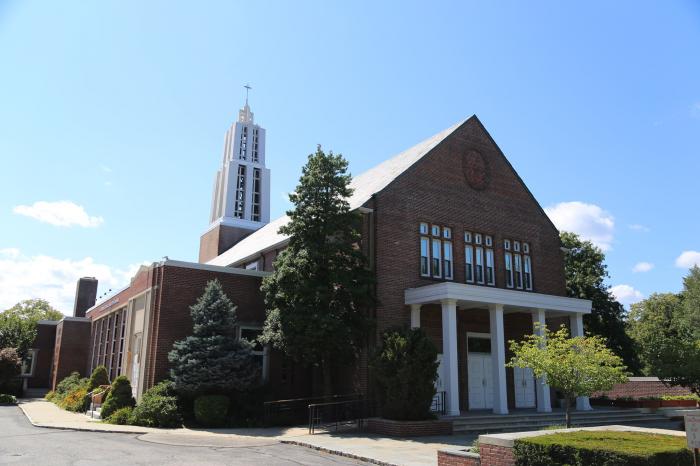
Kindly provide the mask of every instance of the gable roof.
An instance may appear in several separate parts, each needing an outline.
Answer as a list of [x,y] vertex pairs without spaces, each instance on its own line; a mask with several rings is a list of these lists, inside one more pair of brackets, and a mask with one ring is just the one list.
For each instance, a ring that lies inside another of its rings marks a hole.
[[[381,191],[468,120],[463,120],[372,168],[352,179],[350,186],[353,190],[353,194],[348,201],[352,210],[360,207]],[[239,263],[252,258],[264,251],[270,250],[281,246],[287,241],[288,237],[277,232],[279,228],[289,222],[289,217],[285,215],[270,222],[245,238],[220,255],[206,262],[211,265],[227,266]]]

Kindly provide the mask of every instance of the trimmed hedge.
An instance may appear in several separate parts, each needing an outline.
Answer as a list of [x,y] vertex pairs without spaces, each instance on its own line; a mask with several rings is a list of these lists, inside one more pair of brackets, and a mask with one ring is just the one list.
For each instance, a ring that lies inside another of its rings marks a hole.
[[93,371],[90,377],[90,380],[88,390],[90,392],[102,385],[108,385],[109,381],[106,367],[103,365],[98,365]]
[[16,404],[17,401],[15,396],[14,395],[4,394],[0,394],[0,404]]
[[129,380],[126,376],[120,376],[115,379],[103,405],[102,405],[100,413],[102,418],[108,419],[112,413],[121,408],[126,407],[134,407],[136,403],[132,395],[132,389]]
[[230,402],[228,397],[221,395],[206,395],[195,398],[194,409],[195,419],[200,425],[211,427],[219,427],[226,425],[227,413]]
[[154,386],[144,393],[140,402],[133,410],[129,423],[135,425],[151,427],[180,427],[182,424],[182,418],[178,410],[177,399],[173,391],[173,383],[169,381],[165,381]]
[[545,435],[516,440],[513,450],[517,466],[554,466],[563,464],[573,466],[603,465],[608,466],[693,466],[692,452],[686,448],[686,439],[681,437],[634,432],[600,431],[577,431]]
[[120,408],[113,412],[105,421],[111,424],[122,425],[126,425],[131,424],[133,408],[128,406],[126,407]]

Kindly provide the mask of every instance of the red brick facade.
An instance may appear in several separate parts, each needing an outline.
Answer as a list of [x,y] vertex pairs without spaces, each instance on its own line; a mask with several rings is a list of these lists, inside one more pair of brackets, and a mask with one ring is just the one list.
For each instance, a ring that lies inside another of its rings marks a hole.
[[451,435],[453,432],[453,424],[451,420],[435,420],[413,421],[397,421],[380,418],[371,418],[367,420],[366,428],[368,432],[374,433],[387,436],[400,437],[432,436],[439,435]]
[[44,323],[40,322],[37,325],[37,334],[31,348],[36,350],[34,372],[33,376],[28,378],[27,383],[27,388],[46,388],[51,386],[51,369],[54,357],[54,352],[57,322]]
[[91,336],[91,328],[90,321],[85,318],[73,318],[67,317],[57,323],[56,330],[54,356],[53,366],[51,376],[51,386],[54,390],[57,383],[74,371],[78,372],[82,375],[87,375],[88,370],[89,352],[89,344]]
[[462,452],[452,451],[438,451],[437,456],[438,466],[515,466],[516,463],[512,448],[503,446],[488,444],[481,444],[479,447],[479,452],[478,456],[473,454],[466,454]]

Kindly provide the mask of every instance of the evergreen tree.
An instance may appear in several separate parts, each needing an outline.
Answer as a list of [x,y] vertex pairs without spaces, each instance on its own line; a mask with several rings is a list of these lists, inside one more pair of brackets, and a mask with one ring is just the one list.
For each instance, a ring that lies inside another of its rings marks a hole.
[[315,154],[309,156],[296,190],[289,197],[295,208],[288,212],[291,221],[280,229],[280,233],[289,236],[288,246],[276,259],[274,272],[262,281],[267,309],[267,316],[262,339],[299,362],[321,368],[325,395],[333,392],[331,371],[334,364],[349,362],[356,357],[364,345],[369,322],[367,311],[372,302],[372,290],[373,276],[366,266],[366,260],[359,246],[361,215],[351,210],[348,201],[352,191],[349,185],[351,177],[347,172],[348,163],[340,154],[326,153],[319,146]]
[[570,297],[592,300],[592,313],[584,316],[584,324],[586,332],[603,337],[608,347],[623,360],[624,364],[631,372],[636,374],[640,372],[640,364],[633,341],[627,333],[626,324],[626,313],[623,305],[615,300],[604,281],[608,276],[604,253],[589,241],[583,241],[576,234],[568,232],[561,232],[561,239],[563,247],[567,249],[565,256],[565,271],[567,292]]
[[253,386],[260,378],[260,372],[253,355],[251,344],[245,340],[241,340],[236,337],[236,327],[237,321],[236,308],[225,294],[219,281],[213,280],[207,283],[204,293],[190,309],[193,325],[193,334],[175,343],[168,357],[172,364],[171,375],[176,390],[181,393],[192,396],[208,394],[227,394],[232,390],[244,390]]

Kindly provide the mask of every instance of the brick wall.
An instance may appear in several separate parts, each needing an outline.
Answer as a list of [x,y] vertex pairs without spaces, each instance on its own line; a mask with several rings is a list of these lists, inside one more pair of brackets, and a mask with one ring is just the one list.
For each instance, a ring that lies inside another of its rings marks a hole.
[[[377,292],[379,303],[377,311],[377,332],[396,325],[407,325],[410,320],[408,307],[404,305],[404,289],[432,284],[437,281],[419,276],[419,222],[451,227],[453,232],[454,266],[454,282],[465,283],[463,231],[470,231],[493,235],[496,270],[496,287],[505,287],[503,238],[530,242],[533,268],[534,292],[565,296],[563,260],[558,233],[488,134],[476,119],[472,118],[374,197],[373,207],[375,211]],[[491,175],[488,187],[480,192],[467,185],[462,166],[462,159],[467,149],[477,149],[487,162]]]
[[609,391],[594,393],[591,398],[595,398],[605,396],[612,399],[625,397],[638,398],[654,396],[659,397],[665,395],[673,396],[692,395],[692,392],[687,388],[675,386],[667,386],[659,380],[651,377],[642,377],[636,378],[632,377],[627,383],[621,384],[617,384]]
[[29,388],[45,388],[51,386],[51,367],[54,355],[55,341],[57,324],[43,324],[39,323],[37,326],[37,334],[31,347],[38,350],[34,370],[34,376],[28,379],[27,383]]
[[414,421],[396,421],[380,418],[371,418],[367,420],[367,429],[369,432],[387,436],[398,437],[432,436],[437,435],[451,435],[453,432],[453,425],[451,420],[436,420]]
[[481,463],[479,455],[469,455],[463,452],[451,451],[438,451],[438,466],[480,466]]
[[507,447],[488,444],[480,444],[479,449],[479,453],[481,457],[481,466],[515,466],[515,459],[513,451],[511,447]]
[[63,319],[56,325],[56,335],[54,351],[54,361],[51,379],[51,386],[54,390],[57,383],[74,371],[78,372],[83,376],[87,376],[89,355],[89,347],[91,332],[91,323],[87,320],[71,320]]

